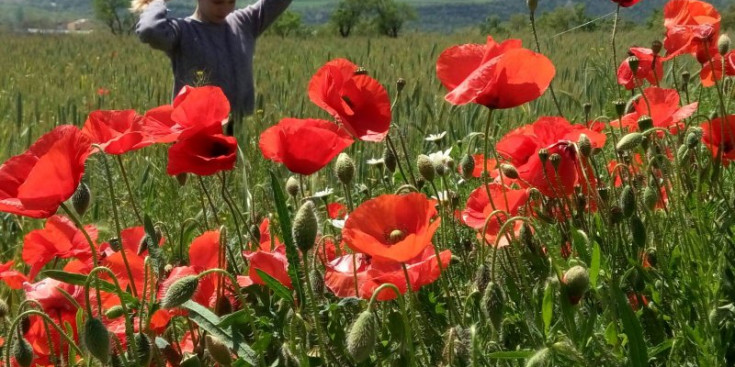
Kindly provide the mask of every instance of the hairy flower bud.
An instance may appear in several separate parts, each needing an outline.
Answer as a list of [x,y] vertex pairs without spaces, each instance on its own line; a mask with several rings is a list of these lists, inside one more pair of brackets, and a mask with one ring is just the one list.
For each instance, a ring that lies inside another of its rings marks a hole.
[[86,183],[80,182],[71,199],[73,207],[77,213],[82,217],[89,207],[91,200],[91,193],[89,188]]
[[566,271],[561,282],[564,284],[564,288],[571,304],[573,305],[577,305],[586,292],[589,286],[590,280],[588,270],[580,265],[577,265]]
[[635,213],[636,209],[636,199],[635,194],[632,187],[627,184],[623,189],[620,199],[620,206],[622,209],[622,213],[625,218],[629,218]]
[[632,150],[638,147],[643,142],[644,136],[641,132],[632,132],[622,137],[617,143],[616,148],[619,152]]
[[214,361],[223,366],[230,366],[232,363],[232,359],[230,350],[224,342],[210,334],[206,336],[205,343],[207,351]]
[[484,291],[481,303],[481,308],[484,314],[490,321],[497,332],[498,332],[503,318],[504,310],[504,296],[501,287],[496,282],[490,281]]
[[299,182],[297,178],[293,176],[290,176],[287,180],[285,187],[288,194],[293,197],[296,197],[300,191],[300,186]]
[[475,163],[473,157],[466,153],[460,160],[460,166],[462,175],[465,180],[467,180],[473,177],[473,172],[475,167]]
[[578,145],[579,151],[584,157],[588,157],[591,155],[592,149],[592,145],[590,140],[586,134],[580,134],[577,144]]
[[124,315],[124,311],[121,305],[114,305],[105,311],[105,316],[109,319],[115,319],[120,317]]
[[659,199],[659,195],[658,191],[655,187],[648,185],[644,190],[643,197],[643,201],[645,206],[648,210],[653,211],[657,204]]
[[99,360],[104,364],[109,360],[110,354],[110,339],[108,330],[100,319],[95,317],[96,318],[88,318],[84,324],[83,343],[85,347],[90,354]]
[[181,278],[173,283],[168,289],[161,302],[161,306],[166,309],[174,308],[179,306],[192,298],[196,291],[199,283],[198,277],[194,275],[190,275]]
[[352,181],[354,177],[355,169],[355,165],[353,160],[345,153],[340,153],[337,158],[335,166],[336,170],[336,175],[340,182],[345,185],[349,185]]
[[30,367],[32,363],[34,358],[33,349],[29,342],[23,337],[19,335],[14,341],[12,350],[12,354],[19,366],[24,367]]
[[717,43],[718,51],[721,56],[725,56],[730,50],[731,42],[731,40],[727,34],[721,34],[719,38]]
[[661,41],[659,40],[654,40],[651,45],[651,49],[654,55],[659,55],[659,54],[662,49],[663,45]]
[[397,164],[397,159],[395,155],[392,150],[387,147],[383,150],[383,152],[382,156],[384,165],[387,170],[392,173],[395,172]]
[[517,169],[513,166],[512,165],[503,163],[500,167],[501,171],[505,177],[512,179],[518,179],[519,175]]
[[433,163],[429,156],[421,154],[417,158],[417,167],[420,174],[426,181],[433,181],[435,174],[435,168]]
[[314,203],[310,201],[306,201],[299,209],[294,217],[292,230],[294,242],[300,250],[304,253],[308,252],[314,245],[318,232],[318,221],[316,216]]
[[135,351],[138,360],[141,366],[149,366],[152,358],[152,346],[150,338],[146,334],[140,333],[136,333],[134,337],[136,350]]
[[372,352],[375,346],[377,333],[376,326],[376,316],[369,310],[364,310],[352,325],[348,334],[346,344],[347,350],[356,362],[362,362],[368,358]]

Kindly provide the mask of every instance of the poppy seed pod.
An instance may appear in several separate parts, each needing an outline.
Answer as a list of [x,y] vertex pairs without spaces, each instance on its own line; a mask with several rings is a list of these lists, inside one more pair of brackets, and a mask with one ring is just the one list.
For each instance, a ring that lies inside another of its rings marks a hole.
[[219,339],[210,334],[206,336],[206,340],[205,342],[207,351],[214,361],[221,365],[226,366],[230,366],[232,362],[231,352],[225,343]]
[[384,165],[387,170],[392,173],[395,172],[397,164],[397,160],[395,155],[392,150],[387,147],[383,150],[383,152],[382,156]]
[[192,298],[198,287],[199,283],[199,278],[194,275],[190,275],[181,278],[172,284],[168,289],[160,305],[165,309],[175,308],[179,306]]
[[90,354],[105,364],[109,360],[110,354],[110,340],[109,333],[107,329],[100,319],[95,317],[96,318],[88,318],[84,324],[83,341],[85,347]]
[[513,166],[512,165],[503,163],[500,167],[501,171],[505,177],[506,177],[510,179],[518,179],[519,175],[517,169]]
[[316,216],[314,203],[310,201],[306,201],[298,210],[294,218],[292,231],[295,244],[304,253],[308,252],[313,246],[316,240],[318,229],[318,221]]
[[539,158],[543,164],[544,163],[549,159],[549,151],[545,148],[541,148],[543,149],[539,149],[538,154]]
[[592,147],[590,139],[588,138],[586,134],[580,134],[577,144],[580,152],[584,157],[588,157],[590,156],[592,151]]
[[352,181],[354,176],[355,170],[355,165],[353,160],[345,153],[340,153],[337,158],[335,166],[336,170],[336,175],[340,182],[345,185],[349,185]]
[[533,13],[534,13],[537,8],[538,2],[538,0],[527,0],[527,6],[530,12]]
[[32,346],[30,344],[25,338],[19,335],[14,341],[12,351],[14,357],[19,366],[24,367],[30,367],[33,361],[34,357]]
[[398,92],[400,92],[405,88],[406,84],[406,80],[403,78],[398,78],[396,82],[396,87]]
[[626,110],[626,102],[623,100],[619,99],[615,101],[613,101],[615,109],[617,115],[620,116],[624,115]]
[[724,56],[729,52],[731,44],[731,40],[727,34],[721,34],[719,38],[717,43],[718,51],[721,56]]
[[180,186],[184,186],[186,183],[188,179],[188,174],[184,172],[185,173],[180,173],[175,176],[177,181]]
[[71,199],[74,208],[77,213],[82,217],[89,207],[91,200],[91,193],[89,187],[83,182],[81,182],[74,193]]
[[431,159],[426,155],[421,154],[417,158],[417,167],[419,172],[423,178],[427,181],[433,181],[435,174],[435,167]]
[[617,151],[627,151],[632,150],[638,147],[643,141],[644,136],[639,132],[633,132],[624,136],[619,140],[616,146]]
[[583,110],[585,114],[585,115],[589,115],[591,112],[592,108],[592,104],[588,102],[587,102],[583,104]]
[[465,180],[467,180],[473,177],[473,172],[475,167],[475,163],[473,157],[468,154],[465,154],[460,161],[460,167],[462,171],[462,175]]
[[682,82],[684,85],[684,86],[688,85],[689,81],[690,81],[691,75],[689,71],[683,71],[681,75]]
[[285,187],[288,194],[293,197],[296,197],[300,191],[300,187],[299,182],[294,176],[290,176],[287,180]]
[[644,191],[643,196],[643,201],[645,206],[648,210],[653,211],[658,203],[659,197],[658,190],[651,186],[647,186]]
[[654,55],[659,55],[660,52],[663,46],[662,42],[659,40],[654,40],[651,45],[651,49]]
[[645,131],[650,129],[653,128],[653,121],[651,117],[646,115],[642,115],[637,121],[638,127],[639,127],[639,131]]
[[635,75],[636,75],[640,64],[640,60],[635,56],[631,56],[627,58],[627,62],[634,76]]
[[347,337],[347,350],[354,360],[359,363],[367,359],[374,349],[376,342],[376,317],[370,310],[366,310],[361,313],[353,324]]
[[577,265],[566,271],[563,277],[562,282],[564,285],[565,290],[571,304],[573,305],[577,305],[586,292],[589,286],[590,280],[588,270],[580,265]]
[[558,171],[558,169],[561,163],[562,158],[560,154],[556,153],[553,153],[549,158],[549,159],[555,171]]

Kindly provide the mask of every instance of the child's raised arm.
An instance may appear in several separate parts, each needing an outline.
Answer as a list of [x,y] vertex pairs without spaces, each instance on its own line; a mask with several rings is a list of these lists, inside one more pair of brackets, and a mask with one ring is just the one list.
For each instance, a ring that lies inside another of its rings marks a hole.
[[257,37],[285,11],[293,0],[258,0],[257,2],[244,8],[235,11],[235,15],[240,25],[251,31],[253,35]]
[[[142,6],[143,10],[136,26],[136,33],[142,42],[149,44],[151,47],[165,51],[171,51],[178,45],[180,37],[180,32],[179,27],[175,20],[167,17],[168,12],[164,0],[155,0]],[[140,4],[140,0],[134,0],[133,7]]]

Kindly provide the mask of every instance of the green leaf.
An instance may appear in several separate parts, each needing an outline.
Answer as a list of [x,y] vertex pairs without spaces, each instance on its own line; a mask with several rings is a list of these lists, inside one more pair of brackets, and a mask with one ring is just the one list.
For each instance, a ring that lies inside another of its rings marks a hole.
[[217,326],[223,328],[227,328],[233,326],[242,325],[246,325],[250,319],[250,315],[247,309],[242,309],[227,315],[223,317]]
[[627,336],[629,349],[629,365],[636,367],[644,367],[648,366],[648,360],[647,349],[643,334],[642,328],[639,321],[628,302],[626,297],[617,285],[613,285],[612,294],[617,306],[619,316],[622,320],[624,332]]
[[601,253],[599,244],[595,240],[594,244],[589,274],[590,274],[590,279],[591,289],[595,289],[597,284],[600,268]]
[[186,309],[189,313],[188,317],[200,327],[207,332],[223,341],[239,357],[251,365],[257,365],[257,358],[256,354],[250,346],[242,340],[242,336],[225,329],[218,326],[221,322],[220,318],[208,309],[190,300],[180,306]]
[[270,170],[271,184],[278,216],[278,221],[280,225],[283,239],[286,247],[286,255],[288,262],[288,273],[297,294],[298,299],[301,301],[305,300],[304,296],[304,292],[301,286],[300,279],[301,272],[299,267],[300,261],[298,251],[292,237],[291,221],[286,203],[286,199],[279,182],[274,172]]
[[572,243],[573,247],[578,253],[581,258],[586,262],[590,261],[589,248],[589,239],[587,235],[584,231],[580,230],[576,230],[572,232]]
[[290,290],[280,282],[276,279],[263,271],[259,269],[256,269],[256,273],[260,276],[263,281],[276,295],[292,304],[294,303],[294,300]]
[[544,335],[548,335],[550,328],[552,319],[554,302],[554,288],[551,283],[552,282],[547,282],[544,294],[542,305],[542,313],[544,325]]
[[505,351],[489,353],[487,357],[491,359],[525,359],[529,358],[537,352],[534,350],[518,350],[516,351]]
[[[83,286],[85,285],[87,279],[86,275],[71,273],[60,270],[46,270],[41,273],[41,277],[46,277],[70,284],[74,285]],[[117,288],[113,284],[98,278],[97,284],[100,290],[103,291],[117,294]],[[127,304],[135,308],[139,305],[139,300],[130,294],[123,291],[122,294],[123,301]]]

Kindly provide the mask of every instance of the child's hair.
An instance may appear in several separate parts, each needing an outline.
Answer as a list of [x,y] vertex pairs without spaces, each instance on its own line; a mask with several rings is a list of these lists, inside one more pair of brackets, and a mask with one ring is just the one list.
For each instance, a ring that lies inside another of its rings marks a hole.
[[132,0],[131,3],[130,11],[135,13],[139,13],[143,11],[148,5],[152,0]]

